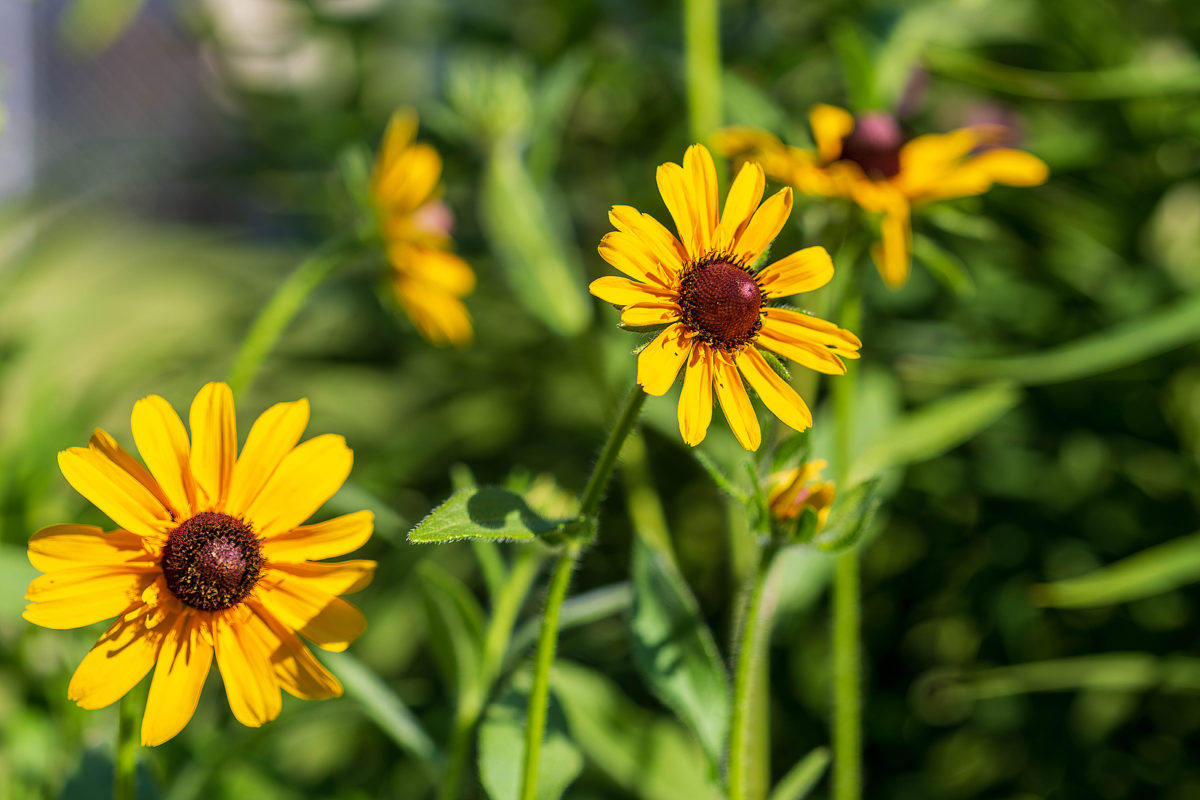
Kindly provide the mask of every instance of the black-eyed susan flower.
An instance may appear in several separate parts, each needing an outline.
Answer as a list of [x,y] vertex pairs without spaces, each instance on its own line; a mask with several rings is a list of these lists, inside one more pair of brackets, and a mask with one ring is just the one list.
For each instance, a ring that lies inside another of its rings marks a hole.
[[669,162],[658,167],[657,184],[678,231],[678,239],[653,217],[628,206],[614,206],[609,219],[618,230],[605,235],[599,248],[602,258],[629,277],[603,277],[590,284],[591,293],[622,308],[621,321],[631,327],[667,326],[638,355],[637,381],[649,395],[665,395],[686,363],[678,414],[683,440],[694,446],[703,440],[711,420],[714,392],[734,433],[745,449],[756,450],[761,440],[760,426],[742,381],[743,376],[771,412],[798,431],[810,426],[813,418],[805,402],[777,372],[758,348],[767,348],[806,367],[832,375],[846,372],[841,358],[856,358],[861,343],[853,334],[823,320],[794,310],[769,306],[771,300],[814,290],[826,284],[833,275],[833,263],[823,247],[805,248],[758,270],[757,263],[784,224],[792,208],[792,190],[785,188],[762,203],[765,181],[763,169],[756,162],[744,165],[732,185],[720,215],[715,165],[707,148],[694,144],[685,154],[682,165]]
[[881,239],[871,253],[884,281],[893,288],[904,284],[910,271],[912,236],[910,218],[911,208],[934,201],[983,194],[995,183],[1016,186],[1042,185],[1049,175],[1046,165],[1032,154],[998,146],[1005,132],[994,125],[967,126],[944,134],[929,134],[907,139],[894,117],[884,113],[867,113],[856,117],[844,109],[820,104],[810,112],[810,123],[816,146],[815,152],[788,146],[767,132],[745,127],[727,129],[718,135],[718,149],[727,155],[761,162],[767,174],[805,194],[848,198],[866,211],[881,214]]
[[391,282],[396,298],[423,337],[434,344],[463,346],[473,338],[471,318],[461,298],[469,294],[475,287],[475,275],[465,261],[450,251],[453,215],[441,199],[441,158],[432,146],[415,140],[417,125],[416,115],[408,111],[398,111],[391,119],[371,175],[370,190],[391,267]]
[[816,525],[814,533],[819,532],[826,522],[836,495],[834,484],[828,481],[821,481],[820,477],[827,464],[824,460],[818,459],[788,470],[775,473],[767,479],[768,511],[774,519],[781,522],[789,522],[799,518],[810,508],[816,515]]
[[302,524],[338,490],[349,474],[353,456],[340,435],[321,435],[297,445],[309,419],[308,401],[280,403],[265,411],[253,425],[239,456],[232,395],[225,383],[209,383],[198,394],[190,410],[191,440],[179,417],[164,398],[151,395],[134,404],[132,432],[145,467],[98,428],[86,448],[74,447],[59,453],[60,468],[69,483],[119,527],[111,532],[87,525],[53,525],[32,536],[28,558],[43,574],[28,587],[25,620],[48,628],[69,629],[117,617],[76,670],[68,688],[69,697],[87,710],[115,703],[154,669],[142,726],[142,743],[156,746],[177,734],[192,716],[212,661],[216,660],[234,716],[246,726],[259,726],[279,715],[282,688],[297,697],[317,699],[340,695],[340,682],[317,661],[300,636],[329,651],[343,650],[366,629],[362,614],[339,596],[365,587],[372,578],[375,562],[362,560],[328,563],[321,560],[357,550],[372,534],[373,514],[366,510],[312,525]]

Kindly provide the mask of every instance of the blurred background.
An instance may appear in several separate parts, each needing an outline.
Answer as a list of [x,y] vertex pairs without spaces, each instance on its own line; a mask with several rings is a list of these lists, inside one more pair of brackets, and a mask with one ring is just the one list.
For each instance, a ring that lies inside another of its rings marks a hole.
[[[65,698],[70,674],[103,628],[49,632],[21,621],[28,536],[52,522],[104,522],[59,476],[54,454],[104,427],[130,448],[129,413],[137,398],[158,392],[183,409],[203,383],[223,377],[253,316],[298,258],[347,225],[351,208],[337,166],[347,152],[373,150],[394,108],[418,109],[422,135],[442,152],[458,250],[476,269],[476,345],[436,350],[418,337],[385,288],[383,258],[358,257],[310,298],[239,405],[241,435],[268,404],[306,396],[314,409],[309,433],[344,433],[357,457],[351,481],[323,514],[375,508],[379,529],[362,554],[381,562],[374,584],[357,598],[371,625],[352,651],[394,690],[438,743],[446,740],[454,696],[431,653],[419,563],[433,561],[484,598],[473,552],[467,545],[409,546],[403,536],[464,477],[529,487],[544,500],[582,488],[609,417],[634,377],[633,336],[616,328],[617,312],[586,295],[587,281],[611,271],[595,254],[610,205],[626,202],[665,219],[652,175],[688,145],[679,5],[673,2],[474,2],[470,0],[0,0],[0,586],[0,797],[108,797],[116,711],[83,712]],[[957,390],[947,359],[1037,354],[1110,329],[1160,331],[1162,310],[1194,298],[1161,341],[1122,363],[1038,376],[1010,363],[1014,400],[977,438],[896,471],[864,556],[866,796],[893,799],[1200,798],[1200,599],[1196,547],[1169,560],[1193,570],[1127,601],[1042,608],[1035,585],[1072,578],[1200,530],[1200,304],[1200,7],[1188,0],[931,0],[927,2],[734,0],[722,3],[724,120],[757,125],[804,145],[811,104],[873,101],[918,133],[995,120],[1052,168],[1049,184],[946,204],[916,219],[917,258],[911,282],[892,294],[865,261],[856,266],[867,295],[860,405],[867,440],[908,410]],[[287,700],[280,720],[253,731],[232,720],[214,670],[194,721],[174,740],[143,755],[145,797],[414,798],[429,796],[430,773],[375,725],[358,697],[306,704]],[[726,653],[741,571],[736,516],[678,438],[675,392],[645,407],[648,472],[625,482],[658,489],[681,567]],[[619,482],[571,592],[609,591],[612,613],[563,633],[560,652],[596,707],[564,709],[621,732],[673,725],[633,668],[624,589],[633,532]],[[782,580],[771,663],[773,776],[828,739],[827,557],[798,550]],[[567,798],[665,798],[697,766],[687,745],[635,769],[569,718],[585,767]],[[800,197],[779,251],[826,242],[826,207]],[[736,470],[741,451],[718,418],[703,450]]]

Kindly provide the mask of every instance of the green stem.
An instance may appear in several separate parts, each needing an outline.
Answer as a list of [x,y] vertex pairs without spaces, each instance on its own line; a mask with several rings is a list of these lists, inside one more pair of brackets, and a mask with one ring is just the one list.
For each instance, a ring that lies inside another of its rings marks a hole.
[[138,711],[137,702],[132,691],[124,696],[120,702],[118,713],[118,734],[114,765],[114,800],[136,800],[136,780],[138,745],[137,731]]
[[[535,656],[533,679],[527,709],[525,745],[520,799],[535,800],[541,747],[545,729],[549,691],[550,672],[555,658],[560,613],[574,569],[586,537],[576,537],[565,543],[551,578]],[[623,408],[607,439],[583,492],[579,516],[588,523],[587,530],[594,531],[596,514],[624,443],[633,429],[646,397],[645,391],[635,384],[627,395]]]
[[770,624],[769,613],[764,611],[765,588],[771,566],[779,549],[773,541],[762,550],[752,582],[742,617],[737,647],[728,766],[729,800],[744,800],[748,797],[751,777],[750,763],[755,754],[751,745],[753,734],[751,727],[754,705],[755,680]]
[[684,18],[686,75],[690,129],[693,141],[703,143],[720,127],[722,120],[719,19],[718,0],[685,0]]
[[235,396],[240,396],[256,375],[263,361],[288,325],[303,306],[310,294],[342,264],[349,248],[357,244],[357,239],[335,239],[327,242],[302,261],[278,287],[268,302],[263,306],[242,343],[230,370],[228,382]]

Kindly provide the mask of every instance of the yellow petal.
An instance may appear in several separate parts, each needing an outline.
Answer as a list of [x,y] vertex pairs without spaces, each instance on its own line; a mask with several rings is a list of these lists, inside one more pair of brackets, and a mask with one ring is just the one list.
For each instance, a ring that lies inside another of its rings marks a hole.
[[465,305],[455,295],[436,285],[416,279],[398,277],[394,282],[397,299],[424,339],[437,346],[463,346],[470,343],[473,337],[471,318]]
[[853,116],[848,111],[834,106],[818,104],[810,112],[810,124],[820,157],[826,163],[837,160],[841,154],[843,139],[852,133],[855,125]]
[[759,207],[734,246],[734,252],[747,265],[754,264],[779,233],[790,214],[793,198],[791,189],[788,187],[775,194]]
[[638,357],[637,382],[650,395],[661,396],[667,392],[673,384],[680,368],[687,357],[692,345],[691,340],[682,324],[674,324],[658,334],[656,338],[642,350]]
[[788,309],[767,308],[763,329],[770,329],[785,337],[807,340],[828,348],[841,357],[858,358],[857,351],[861,346],[861,341],[851,332],[840,328],[835,324],[812,315]]
[[272,564],[329,558],[340,556],[358,549],[367,541],[373,532],[374,514],[370,511],[360,511],[351,514],[340,516],[318,524],[306,526],[262,540],[261,544],[263,556]]
[[437,195],[442,168],[442,159],[433,147],[425,143],[414,143],[405,148],[388,163],[372,186],[372,194],[377,204],[392,212],[411,213]]
[[790,385],[785,382],[753,347],[745,347],[736,357],[736,365],[763,401],[767,408],[786,424],[798,431],[806,430],[812,423],[811,413],[805,403]]
[[460,257],[450,252],[425,248],[410,248],[411,252],[409,270],[411,276],[415,279],[427,282],[457,297],[464,296],[471,293],[475,287],[475,274],[469,265]]
[[169,740],[184,728],[193,715],[213,658],[213,646],[200,627],[207,624],[194,612],[180,615],[168,631],[161,647],[149,692],[141,732],[143,746],[155,746]]
[[33,566],[43,572],[48,572],[84,566],[113,564],[137,560],[149,560],[152,556],[143,546],[143,538],[130,532],[119,530],[107,533],[94,526],[60,524],[42,528],[31,537],[28,547],[28,557]]
[[761,433],[756,414],[744,387],[740,376],[736,368],[722,357],[714,358],[713,375],[717,396],[731,429],[744,448],[755,452],[761,443]]
[[689,194],[690,180],[682,167],[672,162],[661,164],[656,173],[657,184],[664,201],[675,223],[686,252],[691,255],[697,255],[700,251],[697,245],[697,224]]
[[365,630],[366,620],[358,609],[339,597],[308,587],[303,581],[284,580],[273,585],[260,583],[260,604],[281,624],[300,633],[321,648],[335,652],[341,652]]
[[617,205],[610,210],[609,219],[618,230],[638,238],[659,264],[670,273],[678,272],[682,265],[688,258],[686,250],[676,237],[653,216],[643,213],[632,207]]
[[336,563],[324,563],[312,562],[271,564],[272,571],[282,575],[285,580],[302,580],[305,589],[316,589],[331,595],[350,594],[359,591],[369,585],[373,577],[377,562],[366,560],[350,560]]
[[89,448],[97,450],[106,456],[142,484],[158,501],[165,510],[171,506],[168,498],[146,468],[130,454],[118,445],[115,439],[103,430],[96,428],[89,442]]
[[656,256],[645,242],[634,234],[620,231],[607,233],[602,239],[597,251],[605,261],[626,275],[641,282],[666,287],[671,285],[673,281]]
[[881,228],[882,238],[880,243],[872,248],[872,256],[885,283],[892,288],[898,288],[906,282],[911,267],[911,231],[908,205],[898,205],[885,214]]
[[682,437],[687,444],[694,446],[702,442],[705,437],[712,415],[712,355],[708,346],[698,342],[691,350],[678,407],[678,418]]
[[847,371],[845,365],[833,352],[817,344],[811,342],[784,336],[765,326],[759,334],[757,343],[805,367],[824,374],[843,374]]
[[258,638],[246,628],[243,622],[234,623],[232,615],[214,615],[213,626],[214,651],[231,710],[238,721],[249,727],[257,727],[276,718],[281,710],[281,695],[268,652]]
[[997,149],[988,151],[947,168],[941,175],[931,179],[923,186],[919,199],[923,201],[937,199],[971,196],[984,193],[995,183],[1017,186],[1035,186],[1044,183],[1048,177],[1048,169],[1044,162],[1029,153],[1008,149]]
[[822,247],[816,246],[803,249],[769,265],[760,271],[755,277],[760,287],[769,298],[785,297],[815,290],[827,284],[833,277],[834,269],[830,254]]
[[189,420],[192,434],[191,469],[200,493],[199,502],[204,510],[222,510],[228,493],[237,456],[237,434],[233,397],[229,385],[219,382],[213,382],[204,386],[197,395],[191,407]]
[[696,246],[699,251],[708,251],[713,245],[713,234],[718,223],[718,191],[716,169],[710,152],[702,144],[694,144],[684,153],[683,168],[690,182],[689,200],[693,210],[693,218],[696,223]]
[[27,621],[46,628],[65,629],[81,627],[121,615],[138,601],[145,589],[153,583],[159,571],[157,565],[112,565],[77,567],[49,573],[33,580],[26,591],[26,599],[31,601],[22,615]]
[[292,695],[304,699],[323,699],[342,695],[342,684],[315,657],[312,653],[294,633],[279,622],[263,607],[252,599],[248,604],[256,611],[250,619],[248,627],[264,642],[270,642],[269,649],[275,675],[281,686]]
[[620,306],[625,306],[637,303],[660,303],[674,298],[675,293],[666,289],[615,276],[606,276],[593,281],[589,286],[590,293],[603,301]]
[[229,495],[225,507],[227,512],[234,515],[240,515],[248,508],[286,455],[296,446],[308,423],[310,410],[306,398],[297,401],[276,404],[265,411],[254,423],[234,468]]
[[755,161],[743,165],[729,191],[713,245],[714,248],[722,250],[732,248],[738,237],[742,234],[760,203],[765,189],[765,178],[763,167]]
[[60,452],[58,458],[60,469],[71,486],[123,529],[146,536],[157,537],[174,526],[170,512],[140,481],[111,460],[98,449],[76,447]]
[[139,452],[150,471],[167,496],[178,519],[191,517],[195,499],[195,484],[191,473],[188,435],[181,419],[168,402],[159,395],[150,395],[135,403],[131,419],[133,435]]
[[156,662],[167,626],[147,630],[139,616],[131,614],[112,625],[84,658],[75,671],[68,687],[68,697],[84,709],[93,710],[106,707],[122,697],[142,680]]
[[265,538],[294,529],[315,513],[342,485],[350,473],[353,457],[342,436],[326,434],[302,443],[285,456],[252,504],[246,509],[245,516],[259,536]]
[[411,109],[401,109],[394,112],[389,121],[375,166],[375,173],[380,174],[390,164],[395,162],[396,158],[414,141],[418,126],[418,117]]
[[673,302],[654,302],[650,303],[639,303],[627,307],[622,311],[621,320],[624,325],[635,327],[644,327],[670,323],[679,318],[679,307]]

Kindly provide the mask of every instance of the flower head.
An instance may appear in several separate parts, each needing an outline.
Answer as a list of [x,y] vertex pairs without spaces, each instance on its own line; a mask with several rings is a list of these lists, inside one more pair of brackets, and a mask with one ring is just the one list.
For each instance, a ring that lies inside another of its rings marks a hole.
[[825,460],[813,460],[794,468],[773,474],[767,481],[768,495],[768,508],[772,518],[783,523],[799,519],[810,508],[816,515],[815,533],[820,531],[829,515],[836,493],[833,482],[819,480],[821,473],[826,466]]
[[716,169],[709,151],[699,144],[688,148],[681,165],[669,162],[658,167],[657,184],[678,230],[678,239],[654,218],[627,206],[615,206],[609,216],[617,230],[606,235],[598,248],[602,258],[629,277],[603,277],[590,284],[591,294],[622,308],[621,321],[631,327],[666,326],[638,356],[637,382],[651,395],[663,396],[673,384],[681,367],[687,363],[678,414],[683,439],[693,446],[703,441],[711,419],[714,392],[736,437],[746,449],[756,450],[762,438],[756,415],[742,381],[743,376],[773,413],[798,431],[812,424],[811,412],[801,398],[771,365],[759,348],[766,348],[818,372],[844,374],[843,358],[858,358],[858,337],[830,323],[800,312],[770,305],[770,301],[819,288],[831,279],[834,265],[823,247],[805,248],[758,270],[757,262],[782,228],[792,208],[792,191],[786,188],[761,203],[765,184],[764,170],[755,162],[744,165],[730,188],[723,212],[719,215]]
[[318,699],[341,695],[340,682],[317,661],[297,633],[326,650],[341,651],[366,629],[362,614],[339,596],[364,588],[373,577],[374,561],[321,562],[359,548],[373,532],[373,514],[366,510],[309,526],[302,524],[338,490],[349,474],[353,456],[341,436],[322,435],[297,445],[310,415],[307,400],[277,404],[257,418],[239,455],[232,395],[224,383],[209,383],[197,394],[190,411],[191,441],[178,415],[162,397],[151,395],[134,404],[132,430],[145,467],[98,428],[86,448],[74,447],[59,453],[59,465],[68,482],[118,526],[113,532],[87,525],[57,524],[36,532],[29,543],[29,559],[42,573],[27,589],[24,619],[50,629],[76,628],[117,617],[76,670],[67,692],[83,708],[97,709],[117,701],[154,669],[142,726],[143,744],[158,745],[177,734],[192,716],[212,661],[216,660],[234,716],[246,726],[259,726],[279,715],[282,688],[299,698]]
[[442,162],[437,152],[428,144],[416,142],[417,119],[414,113],[403,111],[394,114],[389,124],[371,176],[370,195],[377,212],[392,271],[391,281],[398,301],[423,337],[435,344],[465,345],[472,339],[471,319],[461,299],[475,288],[475,276],[470,267],[450,250],[453,215],[440,199]]
[[969,126],[943,134],[930,134],[908,139],[892,115],[876,112],[855,116],[842,108],[818,104],[809,115],[816,146],[816,152],[790,147],[764,131],[745,127],[728,129],[718,136],[718,149],[729,155],[761,162],[767,174],[809,195],[846,197],[867,211],[882,214],[881,241],[871,252],[884,281],[894,288],[904,284],[910,271],[911,241],[910,210],[915,206],[938,200],[983,194],[995,183],[1017,186],[1039,186],[1049,176],[1045,163],[1029,153],[997,146],[1007,133],[996,125]]

